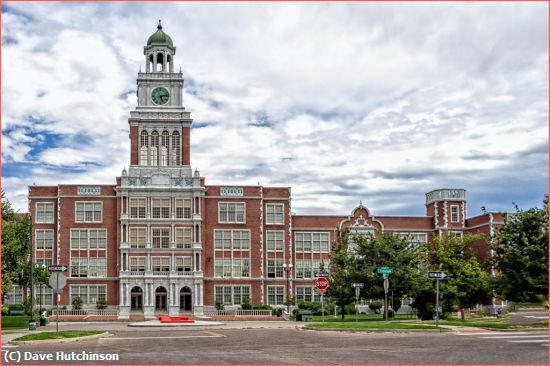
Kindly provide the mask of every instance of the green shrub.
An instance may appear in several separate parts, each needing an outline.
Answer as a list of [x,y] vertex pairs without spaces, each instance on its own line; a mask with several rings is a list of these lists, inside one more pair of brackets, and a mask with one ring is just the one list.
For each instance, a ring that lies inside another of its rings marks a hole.
[[284,308],[283,308],[277,307],[279,308],[274,308],[273,311],[273,315],[278,316],[276,317],[281,317],[282,315],[282,311],[283,313]]
[[81,310],[82,308],[83,302],[82,298],[78,297],[74,297],[72,301],[73,310]]
[[98,310],[102,310],[107,308],[107,304],[105,300],[98,300],[96,303],[96,307]]
[[368,305],[370,309],[376,313],[376,314],[380,314],[381,312],[382,304],[380,301],[374,300],[376,301],[371,301],[369,305]]
[[244,298],[242,302],[241,307],[242,310],[250,310],[252,309],[252,305],[249,298]]
[[269,305],[252,305],[252,309],[255,310],[273,310],[273,308]]
[[9,307],[4,306],[3,308],[2,306],[2,316],[6,316],[9,315],[9,311],[10,311]]
[[223,310],[225,309],[224,306],[223,302],[219,301],[216,301],[215,306],[216,310]]

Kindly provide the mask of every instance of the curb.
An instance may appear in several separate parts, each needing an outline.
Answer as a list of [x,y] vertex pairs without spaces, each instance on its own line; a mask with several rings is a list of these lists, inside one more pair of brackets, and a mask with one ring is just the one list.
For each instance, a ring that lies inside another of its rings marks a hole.
[[310,328],[304,327],[300,329],[311,331],[336,331],[341,332],[364,333],[382,333],[386,332],[395,333],[411,333],[409,332],[418,333],[422,332],[435,333],[451,332],[454,330],[444,328],[434,329],[375,329],[377,328],[370,329],[356,329],[348,328],[350,329],[336,328]]
[[108,337],[113,335],[108,332],[104,332],[102,333],[93,335],[78,337],[69,338],[55,339],[40,340],[20,341],[12,340],[7,343],[15,345],[38,344],[61,343],[65,343],[82,341],[99,338]]

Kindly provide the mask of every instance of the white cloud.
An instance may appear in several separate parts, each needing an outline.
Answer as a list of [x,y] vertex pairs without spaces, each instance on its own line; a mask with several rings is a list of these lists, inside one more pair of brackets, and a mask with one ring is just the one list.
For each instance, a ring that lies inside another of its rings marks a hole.
[[[472,201],[471,206],[506,210],[512,201],[528,206],[539,203],[546,189],[547,155],[540,151],[548,138],[547,79],[547,4],[477,4],[299,3],[173,4],[128,3],[10,4],[3,8],[3,138],[4,186],[10,199],[23,210],[26,206],[22,185],[68,183],[111,183],[129,161],[127,117],[135,105],[135,76],[143,60],[142,47],[160,18],[177,47],[176,68],[181,66],[187,81],[183,102],[198,127],[192,131],[192,162],[211,183],[282,185],[292,187],[294,212],[347,213],[361,198],[376,213],[423,213],[423,193],[439,187],[463,187],[483,202]],[[17,169],[20,163],[34,164],[32,169]],[[532,190],[518,190],[527,180]]]

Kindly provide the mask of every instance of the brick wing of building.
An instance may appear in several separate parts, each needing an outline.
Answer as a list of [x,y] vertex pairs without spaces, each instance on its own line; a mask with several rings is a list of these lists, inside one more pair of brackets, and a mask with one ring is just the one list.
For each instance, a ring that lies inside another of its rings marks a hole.
[[[131,152],[129,170],[124,169],[114,185],[66,185],[29,187],[29,208],[34,224],[33,240],[36,262],[40,264],[64,264],[70,267],[67,284],[60,297],[60,305],[71,308],[72,298],[81,297],[85,308],[95,308],[98,301],[104,300],[110,309],[117,309],[122,320],[136,313],[149,318],[159,314],[201,313],[218,302],[235,307],[248,298],[254,304],[283,305],[288,296],[305,301],[319,300],[314,288],[314,274],[322,264],[328,269],[330,249],[337,227],[350,226],[354,232],[365,235],[388,232],[410,235],[418,242],[426,242],[443,230],[458,233],[481,231],[489,234],[504,220],[501,215],[490,213],[467,219],[465,189],[438,189],[426,194],[426,216],[376,216],[362,204],[342,216],[308,216],[291,214],[291,187],[237,186],[209,186],[197,170],[192,171],[190,133],[192,119],[182,103],[183,76],[181,72],[173,72],[176,50],[171,39],[159,25],[157,31],[149,38],[144,50],[145,72],[139,72],[137,78],[138,106],[130,113],[129,124]],[[52,305],[51,290],[43,293],[42,303]],[[485,255],[486,248],[478,247],[480,255]]]

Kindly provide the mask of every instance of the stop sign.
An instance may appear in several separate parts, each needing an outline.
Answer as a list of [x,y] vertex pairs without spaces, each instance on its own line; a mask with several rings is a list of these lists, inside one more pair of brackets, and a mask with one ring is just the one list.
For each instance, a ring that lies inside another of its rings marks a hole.
[[315,284],[317,288],[320,292],[325,292],[329,286],[329,283],[327,279],[323,277],[316,279]]

